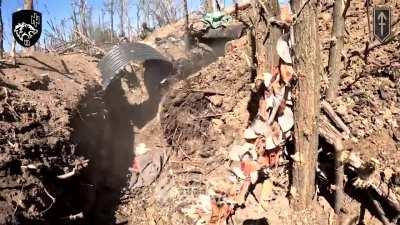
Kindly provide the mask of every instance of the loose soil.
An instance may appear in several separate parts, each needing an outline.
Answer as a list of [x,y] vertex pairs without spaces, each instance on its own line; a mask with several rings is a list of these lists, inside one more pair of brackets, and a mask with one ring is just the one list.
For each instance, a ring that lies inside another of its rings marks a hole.
[[[162,68],[150,66],[141,82],[146,86],[146,99],[141,99],[140,103],[130,101],[123,81],[114,81],[106,92],[100,86],[100,75],[96,67],[97,59],[79,54],[62,55],[35,54],[31,57],[18,58],[18,67],[5,63],[1,63],[0,104],[0,224],[71,224],[71,216],[83,212],[85,219],[74,222],[84,224],[191,224],[195,223],[183,211],[196,202],[199,194],[207,194],[208,187],[224,187],[229,185],[227,170],[229,166],[228,154],[231,145],[244,143],[243,132],[253,117],[258,98],[253,91],[254,78],[247,54],[250,46],[244,37],[227,43],[225,55],[217,58],[209,65],[206,61],[189,76],[176,77],[177,83],[172,83],[165,96],[157,86],[164,76],[151,76],[162,73]],[[368,36],[367,21],[362,1],[352,1],[347,17],[345,46],[347,50],[339,97],[331,103],[353,133],[346,146],[349,150],[358,151],[363,159],[375,159],[379,162],[372,182],[388,183],[395,173],[400,173],[398,164],[400,140],[399,121],[400,78],[399,51],[400,43],[398,39],[388,44],[371,50],[367,60],[353,52],[364,47]],[[329,195],[319,192],[310,210],[295,213],[291,208],[288,200],[290,165],[285,164],[272,169],[273,195],[266,209],[259,205],[260,185],[254,187],[254,195],[249,195],[243,208],[238,209],[232,219],[237,224],[335,224],[335,219]],[[180,48],[171,50],[170,43],[176,41],[181,48],[180,36],[160,30],[146,40],[165,50],[176,62],[185,57]],[[326,67],[331,27],[331,8],[328,2],[321,6],[320,25],[323,62],[321,72]],[[345,220],[352,220],[359,213],[360,203],[347,195],[345,199]],[[400,17],[400,5],[396,2],[388,2],[392,6],[393,22]],[[70,172],[75,168],[79,173],[70,179],[60,180],[57,176]],[[364,224],[379,224],[378,220],[367,211]],[[168,29],[182,31],[182,23],[172,24]],[[134,172],[137,163],[149,165],[141,168],[141,175]],[[144,154],[135,152],[143,143],[148,150]],[[321,78],[324,83],[322,91],[323,96],[327,86],[326,78]],[[130,80],[135,73],[128,73],[122,80]],[[399,200],[398,188],[393,191],[393,196]],[[165,38],[169,38],[171,42],[161,43]]]

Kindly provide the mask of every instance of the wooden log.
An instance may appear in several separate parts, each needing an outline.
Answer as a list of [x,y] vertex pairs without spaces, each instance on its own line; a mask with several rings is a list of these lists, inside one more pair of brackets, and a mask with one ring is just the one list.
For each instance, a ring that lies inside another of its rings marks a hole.
[[371,188],[375,191],[374,192],[378,194],[381,198],[386,200],[388,205],[391,207],[400,214],[400,203],[395,199],[389,195],[385,193],[385,191],[380,188],[375,186],[376,185],[371,185],[370,188]]
[[315,171],[317,159],[318,141],[318,120],[320,109],[320,71],[319,67],[321,58],[317,24],[318,13],[316,0],[293,0],[291,3],[292,8],[298,16],[295,21],[293,28],[294,40],[294,65],[298,81],[295,108],[294,112],[295,118],[294,132],[295,146],[295,153],[299,156],[300,160],[293,163],[293,178],[292,182],[291,193],[295,193],[291,202],[296,210],[302,210],[307,208],[312,205],[314,195],[315,195]]
[[344,165],[341,158],[344,149],[343,142],[344,138],[340,132],[333,126],[329,123],[329,119],[324,116],[320,116],[319,127],[319,132],[322,137],[330,144],[335,147],[335,184],[336,188],[335,195],[335,212],[338,216],[338,224],[341,224],[342,220],[342,216],[341,209],[343,204],[344,194]]
[[[269,29],[269,33],[270,31],[269,37],[265,43],[259,43],[259,45],[264,46],[266,57],[267,60],[265,65],[259,65],[265,68],[260,68],[260,70],[265,72],[266,68],[271,74],[272,72],[271,68],[275,68],[279,66],[280,57],[279,56],[276,49],[277,42],[280,37],[282,34],[282,30],[277,26],[270,26],[272,24],[268,24],[266,25],[271,27]],[[266,12],[267,16],[268,20],[274,18],[280,18],[280,10],[278,1],[276,0],[269,1],[261,0],[260,3]]]
[[[327,117],[321,114],[319,124],[319,132],[320,136],[324,138],[328,143],[334,146],[336,153],[335,166],[336,170],[335,193],[335,211],[338,215],[338,224],[342,223],[341,222],[341,212],[342,204],[344,196],[344,166],[345,166],[340,157],[344,149],[344,145],[343,141],[347,139],[332,125]],[[366,193],[370,199],[373,207],[374,207],[378,215],[380,221],[384,224],[390,224],[388,218],[385,214],[386,209],[383,211],[382,204],[390,208],[394,211],[400,213],[400,205],[397,200],[386,194],[381,188],[371,184],[364,188],[358,188],[352,185],[352,191],[358,192],[362,191]],[[346,166],[352,166],[358,168],[358,165],[353,165],[352,162],[348,162]],[[359,162],[363,165],[363,161],[359,158]]]
[[369,191],[367,191],[368,195],[371,200],[372,203],[378,214],[378,219],[385,225],[391,225],[391,224],[386,216],[384,211],[378,201],[374,198],[373,197]]
[[327,91],[327,98],[332,101],[337,95],[339,83],[340,75],[340,70],[343,65],[341,61],[342,52],[344,45],[345,16],[343,14],[345,6],[343,0],[335,0],[333,15],[332,40],[329,52],[328,70],[329,72],[330,82],[329,87]]
[[343,136],[334,126],[330,124],[329,119],[325,116],[321,115],[319,121],[319,128],[318,126],[319,135],[322,137],[338,151],[342,151],[344,147],[343,146],[343,141],[344,137]]

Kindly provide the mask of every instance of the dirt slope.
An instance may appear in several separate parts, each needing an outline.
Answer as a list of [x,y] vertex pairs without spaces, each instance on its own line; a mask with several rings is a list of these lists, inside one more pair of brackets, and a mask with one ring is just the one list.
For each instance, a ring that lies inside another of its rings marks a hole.
[[[247,42],[243,39],[234,43],[240,43],[235,51],[229,52],[223,57],[177,85],[167,96],[160,122],[165,132],[165,137],[173,151],[170,161],[160,179],[148,187],[134,190],[131,199],[120,208],[120,213],[131,224],[141,223],[168,224],[174,223],[194,224],[196,220],[189,219],[184,212],[190,205],[196,204],[197,198],[200,194],[208,194],[207,189],[211,186],[218,186],[223,189],[231,184],[227,179],[227,156],[230,144],[243,140],[243,130],[247,125],[252,114],[251,107],[256,101],[250,94],[252,80],[246,68],[246,57],[241,57],[248,47]],[[387,183],[399,167],[397,162],[400,158],[398,130],[399,114],[398,86],[399,82],[399,55],[397,50],[400,42],[397,36],[390,44],[377,47],[370,51],[366,61],[363,57],[363,50],[368,36],[367,21],[362,1],[352,1],[348,14],[346,25],[347,33],[345,43],[346,48],[340,94],[332,103],[335,109],[352,131],[352,138],[346,146],[350,149],[359,152],[364,159],[376,158],[378,162],[376,176],[372,182],[380,182],[379,175],[384,174],[383,182]],[[294,212],[288,204],[289,167],[273,168],[272,177],[273,184],[272,193],[273,198],[268,201],[268,209],[263,208],[257,200],[261,193],[260,187],[255,186],[254,195],[248,197],[244,208],[238,209],[233,217],[235,224],[245,224],[258,222],[265,224],[261,219],[265,217],[269,224],[334,224],[335,218],[332,206],[326,196],[319,192],[312,210],[301,212]],[[323,59],[321,71],[326,68],[332,21],[332,8],[323,4],[319,20],[321,36],[320,40]],[[344,208],[345,219],[349,220],[359,213],[360,204],[347,195]],[[392,6],[393,22],[399,18],[400,6],[397,2],[387,2]],[[378,220],[367,211],[364,221],[367,224],[379,224]],[[324,95],[328,83],[326,79],[321,78],[324,83],[322,91]],[[399,31],[399,26],[395,25],[394,32]]]
[[[372,48],[365,57],[365,49],[368,42],[371,47],[374,42],[372,33],[369,33],[366,9],[363,1],[352,1],[347,14],[345,44],[345,56],[343,60],[345,67],[342,71],[339,97],[332,102],[337,112],[351,130],[352,137],[348,147],[359,152],[364,159],[374,158],[380,162],[376,176],[375,182],[380,183],[379,173],[385,173],[384,179],[387,183],[394,172],[400,172],[398,161],[400,157],[400,144],[399,140],[400,120],[400,50],[400,37],[398,33],[400,29],[399,21],[400,17],[400,4],[397,0],[384,3],[392,8],[392,31],[393,39],[390,43]],[[323,52],[324,65],[326,68],[328,58],[329,34],[332,24],[330,15],[331,9],[320,14],[321,43]],[[379,1],[372,1],[372,5],[383,3]],[[372,6],[370,12],[372,22]],[[371,24],[370,31],[374,32]],[[369,36],[372,40],[368,41]]]
[[[243,132],[257,111],[258,99],[252,91],[254,78],[246,55],[249,45],[244,37],[228,43],[226,55],[180,82],[163,98],[158,89],[150,90],[157,94],[157,103],[162,102],[159,118],[153,103],[151,115],[140,107],[129,105],[120,83],[115,83],[112,91],[105,95],[98,88],[100,78],[95,59],[80,55],[36,55],[30,58],[20,58],[18,68],[7,64],[0,64],[2,79],[0,90],[0,212],[0,224],[15,223],[25,224],[48,217],[59,223],[69,223],[65,217],[82,210],[97,222],[139,224],[194,224],[195,220],[188,217],[187,209],[197,202],[199,194],[208,194],[209,187],[229,188],[231,183],[227,171],[230,165],[228,155],[232,145],[244,143]],[[386,182],[399,168],[399,103],[400,93],[398,68],[400,43],[398,39],[390,44],[376,48],[370,52],[367,62],[357,51],[362,51],[368,35],[363,1],[351,1],[347,23],[345,67],[342,78],[340,95],[332,104],[353,133],[348,148],[359,151],[364,158],[376,158],[379,162],[376,181],[380,181],[379,172],[384,173]],[[272,198],[267,201],[267,209],[257,200],[262,191],[259,185],[254,188],[253,195],[248,197],[243,208],[238,209],[233,217],[235,224],[246,224],[258,222],[273,224],[334,224],[333,208],[324,197],[318,196],[312,209],[304,212],[294,212],[288,204],[289,168],[284,164],[271,170],[272,184]],[[146,40],[161,48],[175,60],[186,57],[183,53],[182,28],[183,22],[178,22],[156,32]],[[321,67],[326,66],[331,27],[330,8],[323,7],[320,17],[321,45],[324,63]],[[83,179],[61,180],[55,177],[84,166],[83,152],[91,161],[87,170],[83,170]],[[359,213],[359,203],[347,197],[345,201],[345,216],[351,217]],[[137,177],[135,160],[152,163],[144,165],[142,177]],[[395,22],[399,18],[400,6],[398,2],[390,2]],[[133,124],[139,117],[134,112],[141,112],[148,120],[139,127]],[[136,152],[141,144],[147,147],[148,154],[142,156]],[[367,213],[365,224],[378,224],[377,220]],[[148,168],[157,167],[155,172],[144,172]],[[198,54],[196,59],[204,58],[204,54]],[[136,178],[143,183],[131,182]],[[396,73],[389,74],[385,68]],[[52,204],[53,197],[57,202]]]
[[[85,166],[82,159],[75,152],[75,146],[71,141],[72,129],[70,125],[70,120],[75,114],[75,110],[81,98],[89,87],[97,86],[99,82],[99,74],[96,67],[95,59],[78,54],[60,56],[48,54],[35,54],[31,57],[19,58],[17,67],[5,63],[0,64],[1,79],[0,116],[0,171],[0,224],[19,223],[26,224],[38,220],[42,220],[47,212],[60,203],[58,197],[63,195],[63,186],[57,176],[70,172],[75,167],[79,169]],[[53,204],[53,198],[57,199],[57,203]]]

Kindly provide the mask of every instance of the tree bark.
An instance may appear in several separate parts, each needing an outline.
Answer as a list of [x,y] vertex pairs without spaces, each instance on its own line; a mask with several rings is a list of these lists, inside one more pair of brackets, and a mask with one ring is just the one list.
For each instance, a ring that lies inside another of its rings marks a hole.
[[125,36],[124,27],[124,13],[125,7],[124,0],[119,0],[120,8],[120,16],[119,14],[120,18],[120,36],[123,37]]
[[293,165],[293,171],[291,193],[293,197],[292,204],[294,208],[300,210],[308,208],[312,203],[315,192],[315,172],[317,156],[318,140],[318,128],[320,80],[319,67],[320,63],[319,44],[317,30],[317,0],[292,0],[291,5],[294,10],[297,17],[294,22],[293,32],[294,36],[294,66],[297,73],[298,83],[296,92],[295,111],[295,124],[294,131],[296,156]]
[[[280,9],[278,0],[260,0],[258,1],[252,1],[253,8],[253,21],[260,21],[255,24],[256,48],[257,64],[257,75],[256,80],[258,80],[257,85],[257,89],[260,87],[258,86],[264,78],[263,75],[266,72],[272,73],[272,68],[278,68],[279,64],[280,58],[276,50],[276,45],[279,38],[282,34],[282,30],[277,26],[271,24],[267,22],[270,17],[280,18]],[[268,38],[265,37],[268,33]]]
[[80,31],[84,36],[88,37],[87,28],[87,23],[86,18],[87,10],[86,12],[87,5],[86,0],[80,0],[79,5],[79,13],[80,27]]
[[212,12],[214,11],[213,6],[213,1],[215,0],[203,0],[203,7],[206,13]]
[[110,0],[109,2],[109,6],[110,20],[110,26],[111,32],[110,30],[111,36],[111,42],[113,41],[114,35],[114,0]]
[[3,26],[2,11],[2,0],[0,0],[0,59],[3,59],[3,54],[4,50],[3,45]]
[[[266,42],[265,44],[267,53],[267,60],[266,64],[267,68],[266,69],[271,73],[272,73],[271,68],[274,68],[279,66],[280,57],[278,56],[276,48],[277,42],[281,35],[282,35],[282,31],[278,26],[270,24],[270,36]],[[271,15],[267,15],[269,19],[271,17],[279,18],[280,16],[280,9],[278,0],[263,0],[259,2],[265,2],[265,4],[266,8]]]
[[191,42],[190,38],[189,23],[189,16],[187,0],[182,1],[184,2],[184,6],[185,20],[185,45],[187,51],[188,49],[189,51]]
[[[27,10],[32,10],[34,9],[33,4],[33,0],[24,0],[24,9]],[[27,48],[23,51],[29,55],[33,53],[34,51],[34,46]]]
[[340,76],[340,72],[342,64],[341,61],[342,52],[344,43],[343,38],[345,26],[344,9],[344,0],[335,0],[333,14],[332,40],[331,43],[329,53],[328,71],[329,71],[330,82],[329,87],[327,91],[327,99],[332,100],[336,98],[338,93],[338,89]]
[[15,65],[17,64],[16,59],[16,41],[13,37],[12,39],[11,52],[11,54],[12,64]]
[[77,13],[75,9],[75,5],[73,4],[72,6],[73,10],[72,19],[74,32],[72,33],[74,41],[77,40],[77,36],[75,32],[78,31],[78,24]]
[[24,9],[28,10],[32,10],[33,8],[33,0],[24,0]]

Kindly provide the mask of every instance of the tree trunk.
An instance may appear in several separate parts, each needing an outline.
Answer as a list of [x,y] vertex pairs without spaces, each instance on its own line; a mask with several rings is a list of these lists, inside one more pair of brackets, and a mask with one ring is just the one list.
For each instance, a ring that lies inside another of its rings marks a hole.
[[[24,9],[27,10],[32,10],[34,9],[33,4],[33,0],[24,0]],[[34,46],[27,48],[23,51],[29,55],[31,55],[34,51]]]
[[340,77],[340,72],[342,64],[341,62],[341,58],[343,47],[343,38],[345,26],[345,19],[343,14],[344,8],[344,4],[343,0],[335,0],[333,16],[332,39],[329,52],[329,56],[328,69],[329,73],[330,81],[329,87],[327,91],[327,99],[332,100],[336,98],[338,93],[338,89]]
[[[266,46],[267,56],[266,69],[271,73],[272,73],[271,68],[279,66],[279,62],[280,58],[277,53],[276,47],[278,39],[279,39],[282,34],[282,30],[278,27],[273,25],[271,27],[270,36],[265,45]],[[270,17],[280,18],[280,9],[278,0],[264,0],[260,2],[265,2],[265,3],[267,10],[272,14],[267,16]]]
[[105,32],[106,28],[104,25],[104,20],[105,12],[103,8],[101,11],[100,24],[100,26],[99,26],[103,32],[104,30]]
[[215,0],[203,0],[203,7],[206,13],[212,12],[214,11],[213,8],[213,1]]
[[219,10],[218,7],[219,9],[218,5],[218,2],[217,1],[219,0],[212,0],[212,4],[211,2],[212,6],[212,10],[213,12]]
[[[280,58],[276,50],[276,45],[279,38],[282,34],[282,30],[277,26],[266,23],[261,18],[263,17],[267,19],[272,17],[279,18],[280,16],[280,9],[278,0],[258,0],[258,5],[256,1],[251,1],[254,9],[252,14],[254,18],[251,19],[254,21],[262,21],[255,24],[255,30],[256,41],[257,61],[257,75],[256,79],[257,89],[259,88],[264,78],[264,73],[267,72],[272,73],[272,68],[278,68]],[[264,41],[265,34],[268,30],[270,36]]]
[[298,77],[298,81],[295,105],[295,135],[295,155],[293,165],[293,171],[291,193],[293,198],[292,203],[295,209],[306,209],[311,205],[315,192],[315,173],[318,143],[318,125],[320,80],[319,67],[320,63],[319,46],[317,30],[317,0],[291,0],[292,8],[298,16],[294,23],[294,66]]
[[129,42],[132,42],[132,29],[131,22],[129,17],[128,15],[127,22],[127,33]]
[[189,16],[187,0],[182,1],[184,2],[185,18],[185,45],[187,52],[190,48],[191,40],[190,36],[189,25]]
[[111,35],[111,42],[113,41],[114,35],[114,0],[110,0],[109,4],[110,2],[109,8],[110,6],[109,12],[110,10],[110,17],[111,33],[110,31]]
[[16,65],[17,61],[16,63],[16,41],[13,37],[12,39],[11,52],[12,64],[15,65]]
[[28,10],[32,10],[33,8],[33,0],[24,0],[24,9]]
[[79,5],[79,11],[80,29],[80,33],[86,37],[88,37],[87,30],[86,11],[86,1],[84,0],[80,0]]
[[78,34],[74,33],[78,31],[78,26],[77,13],[75,9],[75,7],[73,4],[72,8],[73,6],[73,12],[72,19],[74,32],[72,33],[74,41],[77,40],[77,35]]
[[0,0],[0,59],[3,59],[3,54],[4,50],[3,45],[3,26],[2,11],[2,0]]
[[119,4],[120,2],[120,36],[123,37],[125,36],[124,27],[124,6],[125,8],[124,0],[120,0]]

